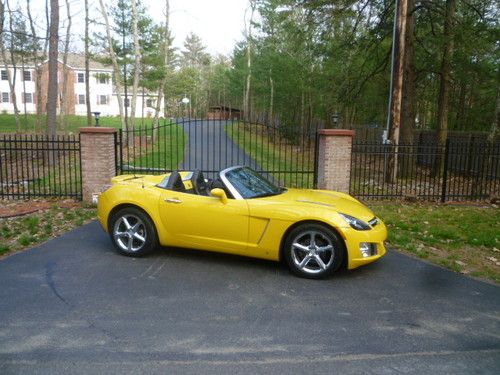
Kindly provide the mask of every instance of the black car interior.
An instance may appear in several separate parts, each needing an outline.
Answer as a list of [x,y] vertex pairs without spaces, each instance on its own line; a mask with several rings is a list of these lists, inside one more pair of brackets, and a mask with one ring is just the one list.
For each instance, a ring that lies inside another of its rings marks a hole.
[[209,187],[204,177],[202,172],[199,170],[195,170],[197,171],[194,171],[191,177],[191,182],[193,187],[194,193],[200,195],[209,196]]
[[186,189],[181,176],[178,171],[172,171],[164,188],[168,190],[171,190],[181,192],[186,192]]
[[164,189],[169,190],[205,196],[210,196],[210,191],[215,188],[220,188],[224,190],[228,198],[233,198],[233,197],[220,178],[212,179],[205,179],[201,170],[195,170],[192,174],[190,178],[192,189],[186,189],[182,179],[182,177],[178,171],[174,171],[161,182],[157,186]]

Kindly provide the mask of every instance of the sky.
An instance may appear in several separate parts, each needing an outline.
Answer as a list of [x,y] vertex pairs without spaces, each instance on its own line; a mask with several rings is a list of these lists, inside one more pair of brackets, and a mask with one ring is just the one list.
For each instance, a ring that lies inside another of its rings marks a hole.
[[[245,12],[248,6],[248,0],[170,0],[170,25],[174,38],[174,47],[182,48],[186,36],[192,31],[201,38],[209,53],[215,55],[219,53],[227,55],[231,55],[236,42],[243,39],[244,22]],[[84,28],[84,0],[70,0],[72,19],[73,38],[72,45],[78,49],[80,46]],[[165,0],[141,0],[150,16],[157,22],[164,22]],[[32,13],[37,19],[37,24],[44,25],[44,12],[45,0],[31,0]],[[60,37],[64,37],[67,18],[65,0],[59,0],[60,12]],[[102,19],[100,14],[99,1],[95,0],[89,0],[91,16]],[[11,4],[18,4],[24,11],[26,8],[26,0],[14,0]],[[105,0],[105,4],[111,5],[115,0]]]
[[[207,51],[213,55],[219,53],[227,55],[231,53],[236,42],[243,39],[244,21],[245,11],[248,6],[248,0],[170,0],[170,18],[171,28],[175,37],[174,46],[181,48],[185,39],[189,32],[193,32],[202,38],[203,43],[207,46]],[[143,3],[157,22],[164,21],[164,0],[150,0]]]

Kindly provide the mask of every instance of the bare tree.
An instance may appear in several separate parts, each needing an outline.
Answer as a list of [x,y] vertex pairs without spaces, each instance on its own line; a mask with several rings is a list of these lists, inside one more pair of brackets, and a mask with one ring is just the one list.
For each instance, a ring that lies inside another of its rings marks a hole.
[[90,100],[90,83],[89,79],[90,69],[89,64],[90,66],[89,42],[89,11],[88,0],[85,0],[85,39],[84,43],[85,47],[85,90],[86,110],[87,114],[87,125],[90,126],[92,122],[92,118]]
[[0,35],[3,35],[4,19],[4,5],[2,1],[0,0]]
[[141,51],[139,42],[138,27],[138,19],[137,4],[137,0],[131,0],[132,10],[132,23],[135,59],[134,60],[134,72],[132,92],[131,114],[131,126],[132,130],[135,129],[135,117],[136,111],[137,95],[140,75],[141,61]]
[[71,35],[70,33],[71,31],[72,21],[70,5],[69,0],[65,0],[68,22],[66,30],[65,42],[63,56],[63,76],[62,97],[60,111],[60,126],[61,130],[65,130],[65,119],[66,111],[68,104],[69,87],[68,82],[69,74],[69,70],[67,62]]
[[158,89],[158,96],[155,108],[154,125],[155,129],[159,124],[159,114],[166,84],[167,78],[167,72],[169,61],[169,56],[170,38],[169,27],[170,7],[169,0],[165,0],[165,27],[164,31],[163,54],[163,65],[164,73],[161,80],[160,85]]
[[57,105],[58,95],[58,48],[59,36],[58,32],[59,26],[59,4],[58,0],[50,0],[50,17],[49,40],[49,51],[48,74],[47,112],[47,135],[52,136],[56,136]]
[[249,0],[250,12],[251,10],[250,17],[248,23],[245,28],[245,32],[247,41],[247,70],[246,83],[244,95],[244,115],[248,120],[251,109],[250,106],[251,81],[252,75],[252,60],[251,56],[252,52],[252,30],[254,13],[257,5],[255,0]]
[[[20,123],[19,112],[17,104],[17,99],[15,91],[16,73],[16,68],[14,56],[13,52],[13,48],[10,48],[10,62],[7,56],[7,52],[5,48],[5,42],[3,32],[0,35],[0,50],[4,64],[4,67],[6,71],[7,77],[8,82],[11,94],[11,99],[13,103],[15,116],[16,127],[18,132],[22,131]],[[12,17],[8,1],[7,0],[6,4],[9,11],[10,17],[9,27],[12,29]],[[2,14],[2,23],[4,23],[5,15],[5,6],[2,2],[1,8]],[[11,73],[9,66],[9,61],[13,68],[13,73]],[[11,34],[11,41],[12,39],[12,32]],[[12,47],[12,41],[11,44]]]
[[42,90],[41,86],[42,80],[42,64],[47,58],[48,37],[49,33],[48,4],[48,0],[45,0],[46,37],[44,39],[44,44],[40,51],[40,46],[36,31],[35,24],[31,13],[30,0],[27,0],[26,4],[26,8],[32,36],[35,40],[35,42],[31,43],[33,47],[32,56],[33,61],[36,68],[35,89],[36,101],[36,110],[37,114],[35,124],[35,131],[41,128],[42,123],[41,116],[43,111],[42,104]]
[[111,33],[111,27],[109,21],[108,14],[103,2],[103,0],[99,0],[101,11],[105,21],[106,31],[108,46],[108,50],[112,63],[114,71],[114,79],[119,109],[122,124],[122,128],[125,132],[127,129],[125,120],[124,111],[123,100],[121,96],[122,88],[122,81],[120,68],[118,64],[117,58],[113,46],[113,41]]

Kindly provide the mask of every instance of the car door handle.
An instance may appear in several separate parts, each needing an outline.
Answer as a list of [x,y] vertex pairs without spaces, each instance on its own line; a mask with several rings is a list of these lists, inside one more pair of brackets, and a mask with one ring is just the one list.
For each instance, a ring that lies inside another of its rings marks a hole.
[[182,201],[176,198],[167,198],[166,197],[165,202],[169,203],[173,203],[177,204],[182,203]]

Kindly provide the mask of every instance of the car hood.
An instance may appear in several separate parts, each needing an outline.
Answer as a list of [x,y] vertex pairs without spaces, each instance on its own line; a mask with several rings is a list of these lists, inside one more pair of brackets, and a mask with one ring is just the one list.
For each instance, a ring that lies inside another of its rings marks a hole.
[[295,189],[289,189],[281,195],[275,197],[280,200],[287,201],[292,204],[300,203],[313,206],[330,208],[340,213],[344,213],[358,218],[365,221],[369,221],[375,216],[373,212],[360,202],[347,194],[338,192],[325,190]]

